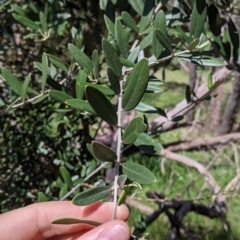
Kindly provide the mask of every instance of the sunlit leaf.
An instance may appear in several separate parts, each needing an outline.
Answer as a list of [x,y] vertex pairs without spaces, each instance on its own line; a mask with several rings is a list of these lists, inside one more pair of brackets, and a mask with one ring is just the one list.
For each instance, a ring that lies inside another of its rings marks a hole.
[[119,50],[123,57],[127,58],[129,50],[129,47],[127,34],[123,27],[120,19],[117,19],[115,23],[115,36]]
[[102,224],[102,223],[94,221],[83,219],[67,218],[60,218],[62,219],[58,219],[51,222],[53,224],[77,224],[81,223],[90,225],[94,226],[98,226]]
[[137,138],[138,134],[142,133],[143,132],[147,129],[147,125],[144,123],[144,119],[141,117],[137,117],[132,120],[131,121],[124,132],[123,136],[122,137],[122,142],[125,144],[130,144],[135,142]]
[[147,87],[149,75],[149,70],[148,61],[147,59],[143,59],[135,65],[131,73],[130,77],[129,82],[124,92],[122,101],[122,105],[124,110],[128,111],[136,107],[140,101]]
[[59,168],[60,172],[61,175],[64,181],[67,185],[70,189],[73,185],[71,178],[71,176],[68,170],[63,166]]
[[113,90],[116,94],[119,94],[120,92],[120,87],[119,78],[115,73],[109,66],[107,69],[107,73],[109,80],[110,83]]
[[72,200],[74,205],[83,206],[88,205],[92,203],[96,202],[103,199],[104,197],[108,196],[111,191],[111,187],[99,186],[101,187],[96,187],[92,189],[86,191],[78,194]]
[[154,175],[150,170],[143,166],[139,164],[130,162],[126,162],[126,163],[121,164],[123,173],[132,181],[134,182],[138,182],[140,184],[151,184],[155,182],[156,180],[156,179]]
[[117,156],[115,152],[103,144],[99,143],[100,142],[93,141],[91,145],[92,145],[92,149],[94,154],[99,160],[107,162],[115,162],[117,160]]
[[88,102],[85,101],[81,99],[69,99],[65,101],[66,104],[74,108],[79,109],[82,111],[90,112],[91,113],[95,114],[95,112]]
[[105,39],[103,39],[102,42],[103,51],[104,51],[106,59],[107,65],[113,70],[115,74],[119,77],[122,75],[122,64],[121,64],[118,56],[116,51],[112,45]]
[[131,15],[127,12],[125,11],[123,11],[121,15],[122,17],[123,22],[130,28],[135,31],[137,32],[138,31],[137,26]]
[[213,88],[212,87],[212,75],[209,71],[207,83],[209,89]]
[[200,0],[202,1],[195,0],[191,17],[190,27],[189,42],[190,43],[195,39],[200,37],[201,33],[202,33],[205,22],[206,22],[207,8],[206,0]]
[[87,86],[85,91],[86,91],[87,100],[98,115],[105,121],[111,125],[117,125],[117,115],[115,110],[113,106],[110,101],[106,98],[106,96],[97,89],[93,87],[89,86]]
[[197,38],[193,40],[189,45],[188,49],[190,52],[194,50],[197,46],[199,43],[199,39]]
[[51,90],[49,94],[50,96],[51,97],[60,102],[65,103],[66,100],[71,99],[72,99],[72,96],[71,96],[64,92],[56,90]]
[[48,199],[46,195],[42,192],[38,192],[38,195],[37,202],[46,202]]
[[138,47],[137,47],[129,54],[128,59],[130,61],[134,63],[138,56],[140,49],[139,45]]
[[93,66],[92,62],[89,57],[74,45],[73,44],[69,44],[68,47],[69,51],[71,55],[74,59],[81,67],[85,68],[90,72],[94,71],[93,70]]
[[159,143],[155,142],[151,136],[145,133],[140,133],[137,138],[137,139],[134,143],[135,147],[136,146],[141,150],[149,154],[155,154],[160,152],[161,151]]

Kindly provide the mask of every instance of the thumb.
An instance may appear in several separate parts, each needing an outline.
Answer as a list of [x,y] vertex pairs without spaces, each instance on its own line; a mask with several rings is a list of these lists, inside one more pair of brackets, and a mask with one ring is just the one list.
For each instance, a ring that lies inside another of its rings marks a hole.
[[123,221],[119,220],[114,220],[105,223],[93,229],[82,235],[80,239],[83,240],[129,240],[130,238],[130,229],[128,225]]

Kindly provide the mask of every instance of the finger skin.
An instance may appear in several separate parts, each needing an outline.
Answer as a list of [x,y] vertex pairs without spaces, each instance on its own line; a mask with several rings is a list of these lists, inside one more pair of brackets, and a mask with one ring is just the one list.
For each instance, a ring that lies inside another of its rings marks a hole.
[[[83,231],[82,234],[94,227],[86,224],[60,225],[51,224],[52,221],[61,218],[71,217],[72,218],[77,218],[95,221],[103,223],[110,221],[113,207],[113,203],[107,202],[99,202],[86,206],[76,206],[70,201],[56,201],[54,202],[38,203],[30,205],[26,207],[11,211],[0,215],[0,234],[1,232],[0,240],[39,240],[48,239],[57,236],[72,234],[78,232]],[[117,210],[117,219],[125,221],[128,219],[129,211],[125,205],[120,205]]]

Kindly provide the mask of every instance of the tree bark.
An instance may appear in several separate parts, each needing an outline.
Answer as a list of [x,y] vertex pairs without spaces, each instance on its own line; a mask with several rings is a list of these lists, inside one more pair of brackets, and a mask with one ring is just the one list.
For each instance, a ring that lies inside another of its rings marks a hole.
[[224,113],[222,123],[220,129],[218,133],[219,135],[223,135],[231,132],[232,128],[236,118],[236,114],[239,106],[240,98],[240,74],[239,72],[235,72],[235,76],[233,84],[233,89],[231,94],[228,99],[227,105]]

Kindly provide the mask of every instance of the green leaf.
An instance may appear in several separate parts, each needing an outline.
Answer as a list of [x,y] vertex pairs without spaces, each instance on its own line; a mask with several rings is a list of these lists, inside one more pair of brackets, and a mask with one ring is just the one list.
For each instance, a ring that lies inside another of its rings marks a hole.
[[52,55],[48,54],[46,54],[52,63],[54,65],[58,68],[62,70],[67,72],[68,70],[67,66],[66,66],[62,60]]
[[64,92],[56,90],[51,90],[49,94],[49,96],[60,102],[65,103],[66,100],[71,99],[72,99],[72,96],[71,96]]
[[122,102],[123,110],[128,111],[136,107],[140,101],[146,89],[148,82],[149,75],[149,71],[148,60],[147,59],[143,59],[135,65],[131,73],[129,81],[127,86],[124,92]]
[[138,56],[140,49],[139,45],[138,47],[137,47],[129,54],[128,59],[130,61],[134,63]]
[[123,136],[122,137],[122,142],[125,144],[130,144],[135,142],[137,138],[138,134],[142,133],[143,132],[147,129],[147,125],[144,123],[144,119],[141,117],[136,117],[131,121],[124,132]]
[[79,109],[82,111],[90,112],[91,113],[96,114],[92,107],[91,107],[89,103],[81,99],[69,99],[65,101],[66,104],[74,108]]
[[107,64],[114,72],[118,77],[122,76],[122,64],[121,64],[118,56],[116,51],[110,42],[109,42],[105,39],[103,39],[102,42],[102,47],[105,54]]
[[152,42],[153,35],[153,31],[152,31],[146,36],[145,36],[139,44],[140,50],[142,50],[149,46]]
[[127,175],[123,174],[119,176],[117,182],[118,186],[122,189],[124,188],[125,183],[127,179]]
[[87,76],[85,71],[80,69],[78,72],[77,76],[76,77],[76,96],[78,99],[82,99],[84,95],[85,89],[85,84],[87,80]]
[[33,30],[38,31],[40,28],[41,27],[34,22],[28,18],[21,16],[18,15],[13,13],[12,15],[14,19],[26,27],[28,27],[32,29]]
[[207,83],[209,89],[213,88],[212,87],[212,76],[210,72],[209,71]]
[[72,44],[68,44],[68,48],[71,55],[78,64],[82,67],[86,69],[90,72],[94,71],[93,70],[93,66],[92,62],[89,57],[74,45]]
[[42,55],[42,73],[41,82],[42,92],[44,92],[46,84],[48,72],[48,59],[46,54],[44,52]]
[[61,200],[62,197],[66,195],[68,188],[67,184],[65,183],[63,184],[62,185],[59,193],[59,197]]
[[94,226],[98,226],[102,224],[102,223],[94,221],[83,219],[67,218],[60,218],[62,219],[58,219],[51,222],[53,224],[77,224],[82,223]]
[[59,168],[60,172],[61,175],[65,183],[67,184],[68,188],[72,188],[73,184],[71,178],[71,176],[69,172],[66,168],[62,166],[62,167]]
[[154,20],[154,28],[161,29],[161,30],[163,33],[167,34],[166,27],[166,18],[165,14],[161,9],[157,14]]
[[109,66],[107,69],[107,73],[109,80],[110,83],[113,90],[116,94],[119,94],[120,92],[120,87],[119,78],[115,73]]
[[153,82],[149,82],[151,81],[149,80],[147,88],[145,92],[148,93],[158,93],[163,92],[163,88],[159,85],[163,85],[162,84],[159,80]]
[[134,143],[134,145],[138,147],[141,150],[149,154],[155,154],[160,152],[161,151],[159,143],[155,142],[152,137],[145,133],[140,133],[137,138],[137,139]]
[[158,113],[158,109],[157,109],[154,107],[145,103],[140,101],[139,103],[135,108],[135,110],[140,112],[147,113]]
[[115,38],[115,26],[113,22],[107,17],[109,16],[104,15],[104,18],[106,26],[109,32],[112,36],[113,37]]
[[190,44],[194,39],[199,38],[200,38],[201,33],[202,33],[205,22],[206,22],[207,8],[206,0],[200,0],[202,1],[196,0],[195,0],[191,17],[190,23],[190,27],[189,42]]
[[138,182],[140,184],[151,184],[155,182],[156,180],[156,179],[154,175],[150,170],[143,166],[139,164],[130,162],[126,162],[126,163],[121,164],[123,173],[132,181],[134,182]]
[[92,54],[93,68],[93,73],[95,78],[98,78],[99,74],[99,55],[97,50],[95,49]]
[[140,27],[139,26],[139,31],[140,33],[144,31],[147,27],[149,25],[150,21],[152,18],[154,11],[155,0],[148,0],[144,2],[144,6],[143,13],[141,17],[139,25]]
[[97,187],[86,191],[78,194],[72,200],[74,205],[83,206],[88,205],[90,204],[98,201],[109,195],[109,194],[111,191],[111,187],[107,187],[101,186],[102,187]]
[[172,122],[178,122],[184,119],[184,116],[183,115],[179,115],[171,119]]
[[127,26],[133,30],[137,32],[138,30],[137,26],[131,15],[127,12],[125,11],[123,11],[121,15],[122,17],[122,19],[126,26]]
[[87,86],[85,91],[86,91],[87,100],[98,115],[105,121],[111,125],[117,125],[118,120],[117,119],[117,115],[115,110],[113,106],[110,101],[106,98],[106,96],[97,89],[93,87],[89,86]]
[[37,202],[46,202],[48,199],[46,195],[42,192],[38,192],[38,195]]
[[190,52],[194,50],[197,46],[199,43],[199,39],[197,38],[193,40],[189,45],[188,49]]
[[164,48],[170,52],[172,52],[172,48],[171,43],[169,39],[165,33],[159,29],[156,29],[156,27],[154,31],[156,36],[159,41],[163,46]]
[[93,141],[91,145],[92,145],[92,149],[94,154],[99,160],[107,162],[115,162],[117,160],[117,156],[115,152],[103,144],[99,143],[100,142]]
[[22,92],[21,95],[24,102],[25,100],[25,99],[27,91],[31,78],[31,73],[29,73],[26,77],[22,86]]
[[163,48],[163,46],[159,41],[154,33],[153,32],[152,43],[153,53],[156,58],[159,58],[162,52]]
[[46,18],[47,17],[43,14],[45,13],[40,12],[39,17],[42,28],[44,32],[47,32],[48,28]]
[[119,58],[119,59],[122,65],[128,67],[134,67],[135,64],[132,62],[124,58],[120,57]]
[[119,206],[124,203],[129,194],[130,187],[128,186],[127,186],[123,188],[120,195],[118,199],[118,206]]
[[115,36],[118,47],[123,57],[127,58],[129,51],[129,47],[127,34],[122,25],[120,19],[117,19],[115,25]]
[[135,11],[141,16],[142,16],[144,7],[144,2],[141,0],[130,0],[128,1]]
[[86,86],[90,86],[97,89],[105,95],[107,96],[111,96],[114,95],[114,91],[109,87],[105,85],[96,84],[92,83],[84,83],[86,84],[81,83],[80,86],[82,86],[84,89]]
[[44,95],[43,95],[39,97],[32,102],[32,104],[36,104],[42,101],[49,96],[46,94]]
[[[0,76],[4,79],[14,92],[20,96],[22,96],[22,91],[23,83],[18,80],[12,73],[11,71],[6,68],[2,68],[2,74]],[[27,89],[28,94],[29,93],[38,94],[35,90],[29,87]]]

